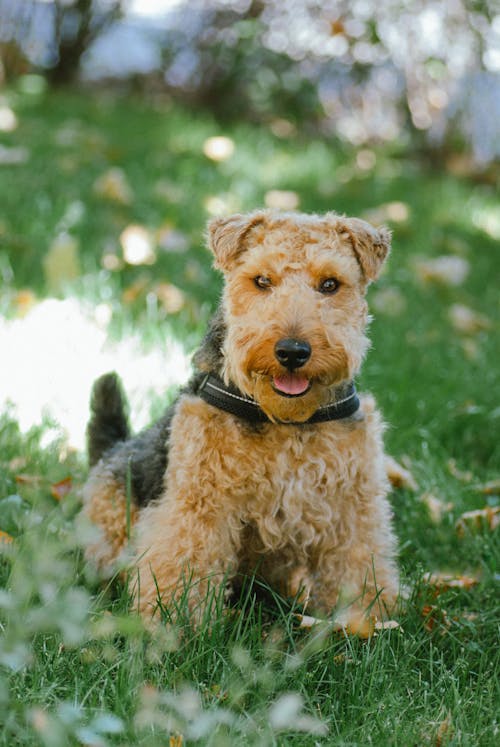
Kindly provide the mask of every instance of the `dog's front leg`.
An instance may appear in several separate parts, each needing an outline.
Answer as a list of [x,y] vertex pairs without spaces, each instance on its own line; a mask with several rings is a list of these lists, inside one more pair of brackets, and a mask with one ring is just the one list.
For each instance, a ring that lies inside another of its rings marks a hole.
[[135,596],[141,614],[146,618],[156,615],[163,609],[171,619],[178,617],[179,610],[187,610],[193,623],[200,623],[208,607],[214,610],[223,598],[224,586],[236,565],[238,531],[232,531],[232,523],[227,513],[195,509],[188,499],[172,499],[167,495],[163,501],[145,510],[138,525],[137,550],[137,578],[135,586]]
[[368,618],[384,619],[394,607],[398,593],[398,574],[394,560],[390,557],[359,546],[342,551],[336,548],[324,553],[314,573],[314,585],[310,601],[312,610],[325,614],[331,614],[334,610],[336,619],[354,631],[363,629]]

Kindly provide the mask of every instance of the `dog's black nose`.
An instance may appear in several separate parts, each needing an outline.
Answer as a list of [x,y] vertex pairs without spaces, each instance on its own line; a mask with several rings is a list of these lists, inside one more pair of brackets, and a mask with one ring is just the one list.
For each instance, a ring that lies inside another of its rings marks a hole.
[[290,370],[298,368],[304,365],[309,359],[311,355],[311,346],[307,341],[290,338],[284,338],[277,342],[274,349],[275,355],[278,361],[284,366]]

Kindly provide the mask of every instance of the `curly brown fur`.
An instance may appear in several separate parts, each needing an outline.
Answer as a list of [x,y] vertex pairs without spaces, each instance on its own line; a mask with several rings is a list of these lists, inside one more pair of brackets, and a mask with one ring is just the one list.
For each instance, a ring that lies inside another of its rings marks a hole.
[[[389,250],[390,234],[357,219],[334,215],[316,216],[261,211],[213,221],[209,227],[209,245],[225,278],[224,297],[194,358],[195,374],[164,417],[140,435],[112,446],[93,468],[85,489],[85,512],[102,531],[102,539],[87,552],[104,569],[110,570],[128,541],[124,530],[127,485],[131,483],[137,602],[145,617],[155,613],[159,599],[169,608],[185,593],[194,618],[201,616],[209,585],[219,586],[239,573],[257,573],[284,595],[306,590],[311,608],[327,615],[339,606],[350,605],[348,615],[353,620],[371,606],[380,617],[393,605],[399,589],[382,439],[383,424],[371,397],[363,397],[361,411],[343,420],[313,424],[307,422],[317,409],[331,403],[358,371],[367,348],[365,289],[378,275]],[[209,371],[259,403],[269,421],[255,426],[204,401],[198,396],[198,386]],[[118,416],[117,396],[112,395],[108,423],[105,397],[94,398],[89,443],[91,460],[101,455],[116,422],[122,425],[114,430],[120,438],[124,420]],[[284,358],[277,344],[290,339],[310,349],[304,360]],[[188,577],[193,582],[187,591],[182,582]]]

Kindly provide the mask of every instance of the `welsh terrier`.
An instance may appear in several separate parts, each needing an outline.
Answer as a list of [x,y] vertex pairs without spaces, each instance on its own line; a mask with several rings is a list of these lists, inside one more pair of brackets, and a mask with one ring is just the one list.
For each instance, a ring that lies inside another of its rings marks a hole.
[[368,615],[381,618],[395,603],[399,584],[382,438],[384,427],[371,396],[358,396],[353,382],[368,346],[366,288],[378,276],[390,247],[390,232],[357,219],[329,213],[324,216],[260,211],[213,220],[209,225],[209,246],[226,281],[221,303],[193,360],[194,375],[162,419],[135,437],[130,436],[120,384],[115,374],[106,374],[94,384],[88,438],[91,473],[84,491],[85,512],[102,534],[86,551],[102,570],[111,572],[126,548],[132,526],[136,603],[145,618],[157,614],[159,609],[173,610],[183,597],[195,622],[206,612],[211,590],[223,591],[235,579],[254,574],[284,596],[300,595],[314,614],[329,615],[342,609],[347,624]]

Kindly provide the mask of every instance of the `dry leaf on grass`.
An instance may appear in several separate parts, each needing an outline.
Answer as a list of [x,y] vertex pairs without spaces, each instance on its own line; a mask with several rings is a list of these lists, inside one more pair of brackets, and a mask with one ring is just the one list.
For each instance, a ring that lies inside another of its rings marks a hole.
[[25,473],[20,473],[15,476],[16,483],[26,485],[31,485],[35,486],[39,485],[42,481],[41,476],[37,475],[33,475]]
[[402,488],[415,491],[419,488],[413,476],[410,471],[406,469],[392,457],[386,454],[385,459],[385,467],[387,476],[393,487],[398,488]]
[[326,626],[330,627],[332,632],[342,632],[349,636],[355,636],[364,639],[369,638],[385,630],[391,630],[398,629],[402,631],[401,624],[394,620],[387,620],[379,621],[373,616],[360,615],[355,618],[341,615],[339,618],[332,621],[327,621],[311,616],[296,614],[295,616],[299,622],[299,628],[309,630],[317,626]]
[[399,630],[403,633],[403,628],[399,622],[395,620],[383,620],[375,622],[375,631],[378,632],[386,630]]
[[440,722],[437,729],[435,743],[435,747],[442,747],[442,745],[449,742],[453,735],[453,729],[451,717],[451,713],[448,713],[445,719]]
[[441,629],[441,634],[444,635],[451,625],[451,624],[446,611],[435,605],[424,605],[422,608],[421,613],[424,620],[424,627],[427,632],[431,632],[437,629]]
[[439,524],[445,514],[450,512],[453,508],[453,502],[446,502],[431,492],[426,492],[420,497],[420,501],[425,505],[428,511],[429,517],[434,524]]
[[457,467],[456,460],[450,458],[447,463],[447,467],[450,474],[454,477],[460,481],[464,483],[468,483],[472,481],[473,477],[473,473],[467,469],[467,471],[461,470]]
[[2,530],[0,530],[0,550],[8,546],[12,545],[13,541],[13,537],[9,534],[6,532]]
[[430,586],[435,586],[436,596],[451,589],[458,589],[467,590],[478,584],[480,580],[478,576],[474,575],[457,575],[448,573],[441,571],[436,571],[434,572],[430,572],[423,577],[423,581]]
[[491,320],[487,317],[462,304],[452,304],[448,310],[448,317],[453,327],[457,332],[465,334],[475,334],[481,331],[490,329],[492,325]]
[[310,629],[319,625],[325,625],[327,621],[311,616],[300,614],[297,613],[295,616],[299,623],[299,628],[304,629]]
[[477,487],[478,491],[486,495],[500,494],[500,479],[494,479]]
[[61,480],[56,483],[52,484],[50,488],[51,494],[56,500],[60,501],[66,497],[71,491],[73,486],[72,482],[72,478],[69,476]]
[[458,519],[455,525],[457,533],[461,538],[465,535],[467,531],[474,532],[479,532],[485,529],[489,531],[493,531],[500,525],[500,506],[490,507],[488,506],[482,509],[469,511],[462,514]]

